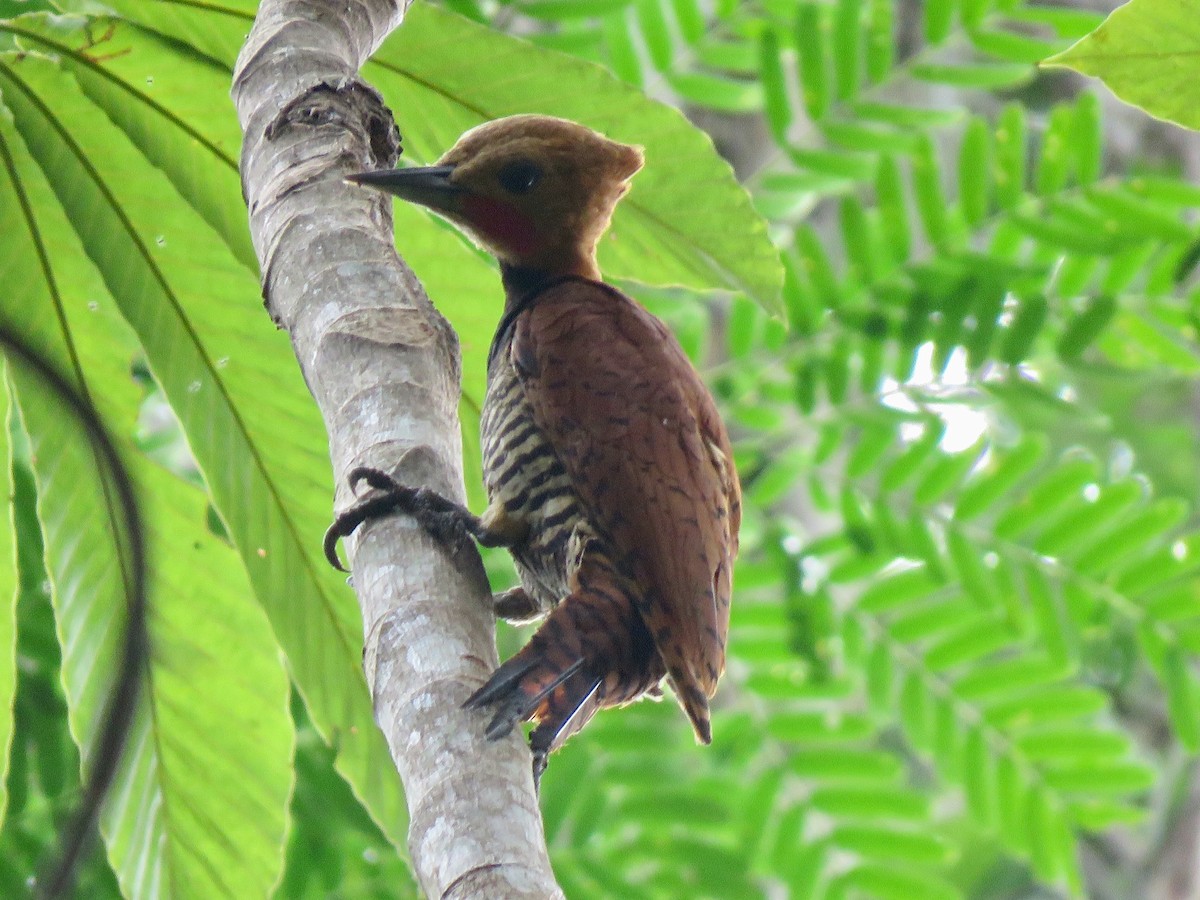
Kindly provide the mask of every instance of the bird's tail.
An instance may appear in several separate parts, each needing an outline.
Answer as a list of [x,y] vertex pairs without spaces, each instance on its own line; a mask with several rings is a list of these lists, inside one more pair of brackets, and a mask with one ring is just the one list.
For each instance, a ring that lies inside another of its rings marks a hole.
[[465,702],[464,707],[495,709],[485,735],[491,740],[502,738],[519,722],[531,720],[538,722],[529,742],[536,757],[543,758],[584,727],[599,709],[628,703],[654,688],[665,674],[664,666],[626,588],[617,579],[594,566],[577,574],[573,591],[553,611],[526,646],[496,670],[489,680]]

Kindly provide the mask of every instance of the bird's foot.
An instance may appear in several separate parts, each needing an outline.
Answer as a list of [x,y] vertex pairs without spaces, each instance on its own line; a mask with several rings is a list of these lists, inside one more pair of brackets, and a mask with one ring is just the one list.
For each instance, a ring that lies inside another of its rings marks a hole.
[[326,533],[323,546],[326,558],[338,570],[347,571],[338,558],[336,546],[338,540],[349,535],[366,520],[394,512],[403,512],[413,517],[432,536],[456,554],[471,543],[471,538],[484,531],[479,519],[464,507],[427,488],[416,488],[402,484],[386,473],[369,467],[358,467],[347,476],[351,489],[357,494],[359,484],[364,482],[375,491],[337,516]]
[[522,587],[518,586],[497,594],[493,595],[493,611],[495,616],[513,624],[526,624],[544,616],[548,609],[541,604]]

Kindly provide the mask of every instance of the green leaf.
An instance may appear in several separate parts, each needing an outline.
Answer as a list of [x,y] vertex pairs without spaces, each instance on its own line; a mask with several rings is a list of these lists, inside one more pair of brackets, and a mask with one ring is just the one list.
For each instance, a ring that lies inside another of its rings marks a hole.
[[894,59],[894,4],[889,0],[869,0],[870,4],[866,29],[866,66],[868,79],[872,84],[882,82],[892,70]]
[[1075,41],[1098,26],[1103,18],[1103,14],[1089,9],[1077,9],[1066,7],[1039,7],[1023,5],[1014,7],[1008,3],[1011,8],[1006,11],[1007,16],[1018,22],[1030,23],[1050,28],[1058,37]]
[[1082,761],[1051,765],[1042,768],[1043,776],[1048,786],[1057,791],[1098,794],[1126,794],[1146,790],[1155,783],[1155,771],[1145,764],[1131,761],[1110,761],[1101,763],[1094,759]]
[[846,462],[846,473],[848,477],[855,480],[860,479],[876,467],[884,455],[892,446],[894,437],[892,428],[886,423],[869,423],[864,428]]
[[951,668],[974,662],[1006,647],[1013,639],[1001,621],[994,617],[982,617],[977,620],[945,635],[929,647],[925,654],[925,663],[931,672],[940,673]]
[[836,0],[833,29],[832,55],[835,77],[836,95],[839,100],[845,101],[854,98],[857,94],[861,83],[862,67],[860,44],[861,25],[860,20],[862,4],[860,0]]
[[907,739],[915,748],[924,753],[930,753],[932,740],[932,721],[931,698],[924,682],[924,676],[922,672],[909,671],[905,676],[899,692],[897,711]]
[[771,129],[777,140],[783,140],[791,123],[792,113],[788,97],[785,73],[783,69],[779,37],[774,29],[768,27],[763,30],[759,45],[760,78],[763,88],[767,116]]
[[762,85],[756,82],[700,72],[670,72],[665,75],[666,80],[685,102],[689,102],[721,112],[733,114],[744,114],[760,111],[765,103]]
[[682,34],[687,43],[694,44],[704,35],[706,28],[704,15],[700,8],[698,0],[672,0],[673,9]]
[[794,449],[785,451],[769,463],[755,479],[746,484],[746,495],[757,505],[764,509],[784,498],[804,472],[808,456],[804,450]]
[[986,468],[974,473],[959,495],[955,508],[954,517],[961,522],[970,520],[985,512],[994,504],[1011,493],[1017,485],[1040,461],[1046,452],[1045,441],[1030,437],[1008,451],[997,451],[989,461]]
[[884,491],[891,492],[896,491],[905,484],[928,462],[935,457],[938,445],[943,435],[943,431],[935,427],[928,427],[925,432],[884,469],[881,476],[881,486]]
[[839,216],[843,243],[851,270],[852,277],[865,284],[871,284],[875,279],[877,266],[873,231],[863,204],[857,197],[850,196],[842,199],[839,205]]
[[[897,126],[905,130],[913,130],[953,126],[963,120],[964,114],[961,110],[905,105],[868,100],[859,100],[848,105],[854,117],[871,122]],[[893,136],[898,136],[898,132],[893,132]]]
[[637,0],[636,9],[642,35],[654,66],[660,70],[667,70],[672,64],[673,50],[669,27],[666,21],[663,6],[656,0]]
[[[901,608],[888,625],[889,632],[896,640],[911,643],[928,640],[970,622],[973,617],[974,609],[963,597],[955,595],[945,600],[946,590],[934,584],[925,596]],[[919,602],[931,596],[935,598],[926,602]]]
[[923,11],[925,38],[930,45],[937,45],[944,41],[952,31],[955,6],[954,0],[929,0],[924,5]]
[[929,241],[936,246],[944,249],[949,240],[950,234],[946,203],[940,180],[940,170],[937,163],[938,153],[931,137],[923,134],[913,157],[912,170],[913,188],[920,217]]
[[835,827],[830,838],[841,847],[867,858],[882,861],[892,860],[916,864],[937,864],[949,862],[953,856],[952,846],[938,835],[916,830],[903,829],[892,826],[860,824],[844,824]]
[[893,714],[894,710],[892,705],[894,692],[895,674],[892,658],[887,645],[881,642],[873,648],[867,660],[865,672],[867,693],[871,707],[877,714]]
[[1167,693],[1167,706],[1179,740],[1190,751],[1194,753],[1200,745],[1200,695],[1190,663],[1185,653],[1177,646],[1170,646],[1165,649],[1159,666],[1160,676]]
[[1079,828],[1097,831],[1101,831],[1118,826],[1132,826],[1140,823],[1147,817],[1144,806],[1115,801],[1104,798],[1094,798],[1078,799],[1072,798],[1068,803],[1068,809],[1071,820]]
[[958,165],[959,183],[959,202],[965,221],[972,227],[978,227],[984,220],[989,210],[991,186],[990,144],[986,121],[978,117],[972,117],[968,123],[963,136]]
[[742,76],[754,76],[760,74],[760,43],[755,40],[726,40],[715,37],[709,37],[697,43],[693,49],[696,57],[696,61],[701,67],[721,71],[727,74]]
[[1005,843],[1019,852],[1028,852],[1029,839],[1028,824],[1025,807],[1025,784],[1013,754],[1002,754],[995,760],[996,772],[997,795],[1001,836]]
[[1116,312],[1116,302],[1109,296],[1098,296],[1089,301],[1085,308],[1070,321],[1060,337],[1057,346],[1059,355],[1066,359],[1071,360],[1079,358],[1107,326]]
[[1126,514],[1117,525],[1097,537],[1091,545],[1078,554],[1074,566],[1080,573],[1096,576],[1107,574],[1129,558],[1137,555],[1147,544],[1158,543],[1167,534],[1186,519],[1188,511],[1187,504],[1177,498],[1165,498],[1151,504],[1147,508]]
[[976,29],[970,32],[970,40],[977,50],[996,57],[1006,62],[1030,65],[1039,63],[1061,44],[1048,42],[1042,39],[1007,30]]
[[1023,818],[1028,830],[1030,855],[1034,870],[1042,880],[1053,882],[1073,867],[1073,860],[1063,855],[1061,836],[1064,826],[1061,817],[1061,811],[1050,788],[1043,784],[1037,784],[1028,789]]
[[1107,706],[1107,699],[1102,692],[1084,685],[1058,685],[1039,688],[1035,693],[1019,696],[989,705],[985,715],[989,722],[1001,729],[1023,728],[1076,720],[1097,714]]
[[914,500],[921,505],[931,505],[943,499],[945,495],[955,488],[975,465],[982,451],[982,446],[953,454],[939,457],[932,463],[914,489]]
[[967,730],[963,753],[964,787],[968,808],[973,819],[989,828],[996,827],[998,816],[995,778],[989,750],[983,728],[972,727]]
[[993,178],[998,202],[1003,209],[1013,210],[1023,197],[1025,184],[1026,146],[1026,122],[1024,108],[1018,104],[1007,104],[1001,114],[996,127]]
[[1031,296],[1021,301],[1012,320],[1003,330],[999,355],[1002,361],[1011,365],[1017,365],[1032,354],[1035,342],[1048,316],[1049,304],[1043,296]]
[[941,878],[918,869],[903,868],[893,865],[859,865],[832,879],[827,897],[870,897],[882,900],[911,900],[917,896],[929,900],[959,900],[961,894],[954,886]]
[[1037,630],[1044,644],[1045,650],[1057,672],[1061,673],[1078,655],[1078,640],[1075,629],[1058,594],[1041,571],[1033,566],[1027,566],[1025,573],[1025,585],[1029,604],[1032,608]]
[[813,286],[821,303],[835,308],[841,293],[833,267],[817,233],[807,222],[796,229],[795,238],[796,249],[799,254],[802,270]]
[[[0,825],[4,822],[8,803],[7,776],[13,732],[13,709],[16,687],[16,609],[19,588],[18,578],[16,530],[17,524],[13,477],[14,460],[10,438],[12,428],[10,398],[4,363],[0,362],[0,468],[0,498],[5,498],[4,508],[0,515]],[[0,346],[0,356],[4,355],[4,348]]]
[[824,134],[829,142],[843,149],[868,154],[885,154],[895,152],[910,152],[918,146],[918,138],[906,128],[875,124],[875,122],[828,120],[823,125]]
[[1131,0],[1115,10],[1094,31],[1063,52],[1049,58],[1043,65],[1068,67],[1087,75],[1098,77],[1121,99],[1138,106],[1155,116],[1195,129],[1200,128],[1200,85],[1197,80],[1197,56],[1200,52],[1200,8],[1191,0]]
[[821,21],[822,5],[815,3],[804,2],[797,5],[794,32],[799,68],[799,81],[805,105],[810,117],[815,121],[820,121],[827,114],[831,100],[831,91],[824,29]]
[[[121,129],[144,156],[168,177],[178,192],[224,240],[240,262],[257,272],[257,261],[249,236],[244,203],[236,175],[241,133],[225,106],[212,101],[228,90],[229,74],[223,68],[198,55],[184,54],[156,35],[116,21],[100,20],[85,30],[78,20],[28,15],[3,27],[32,49],[56,55],[77,80],[83,93]],[[225,170],[224,177],[213,177],[214,168]],[[89,35],[100,35],[93,43]]]
[[141,156],[66,74],[44,59],[26,56],[0,62],[0,86],[17,128],[39,166],[51,172],[54,194],[121,311],[137,334],[153,372],[179,418],[211,492],[313,716],[329,741],[338,734],[338,766],[399,848],[404,846],[405,807],[390,754],[376,726],[361,667],[361,622],[350,591],[324,561],[316,537],[328,522],[329,474],[326,452],[311,442],[323,429],[285,338],[276,333],[253,298],[259,294],[258,279],[237,261],[205,221],[182,202],[163,202],[177,195],[167,178]]
[[868,739],[873,731],[870,720],[865,716],[846,715],[835,718],[824,712],[798,713],[781,712],[773,716],[767,726],[771,735],[779,740],[807,744],[818,742],[826,743],[839,742]]
[[624,81],[632,85],[641,86],[643,82],[641,63],[637,48],[632,39],[631,30],[626,20],[625,10],[621,10],[603,18],[602,27],[608,62],[614,73]]
[[1069,146],[1075,157],[1074,167],[1077,182],[1082,185],[1088,185],[1097,180],[1101,172],[1103,159],[1103,126],[1099,100],[1093,92],[1081,92],[1076,100],[1073,126],[1069,141]]
[[990,11],[993,4],[992,0],[960,0],[960,16],[963,25],[969,32],[979,28]]
[[1123,228],[1131,228],[1139,234],[1172,242],[1187,242],[1193,238],[1193,228],[1180,220],[1179,211],[1172,209],[1165,209],[1160,205],[1140,198],[1124,190],[1096,187],[1087,192],[1087,196],[1100,212],[1121,222]]
[[788,154],[798,167],[849,179],[864,181],[873,178],[877,167],[877,161],[873,155],[843,151],[799,148],[788,148]]
[[917,600],[929,596],[937,591],[939,586],[924,567],[918,567],[878,581],[866,589],[859,598],[857,606],[861,611],[876,614],[886,611],[905,607]]
[[1036,549],[1048,556],[1073,555],[1075,551],[1084,546],[1107,527],[1128,520],[1130,509],[1143,500],[1144,486],[1131,479],[1104,486],[1094,501],[1089,502],[1089,497],[1080,497],[1081,502],[1072,503],[1061,516],[1050,520],[1035,542]]
[[[242,568],[230,547],[204,527],[208,505],[204,494],[140,456],[129,439],[142,397],[127,368],[135,344],[44,178],[25,150],[12,119],[0,118],[0,253],[20,284],[4,296],[3,316],[73,381],[82,380],[123,449],[144,509],[150,555],[149,637],[151,646],[139,708],[101,822],[110,860],[126,894],[207,897],[236,890],[265,895],[279,877],[292,779],[293,726],[288,708],[289,686],[269,624],[251,594]],[[60,643],[71,733],[87,763],[94,746],[116,662],[126,603],[122,555],[113,539],[121,531],[93,453],[60,402],[35,375],[12,368],[11,373],[31,450]],[[23,95],[13,87],[13,70],[41,85],[40,76],[68,95],[72,88],[44,60],[0,58],[6,102],[19,109]]]
[[857,784],[865,783],[893,785],[899,781],[903,773],[903,764],[895,755],[882,750],[839,747],[835,749],[800,749],[788,760],[791,770],[802,777],[820,779],[828,783]]
[[821,785],[814,789],[809,798],[809,805],[833,816],[842,818],[857,817],[911,821],[921,823],[927,820],[929,813],[929,798],[913,789],[901,787],[887,788],[866,788],[854,786],[831,786]]
[[1052,109],[1042,140],[1042,146],[1035,177],[1035,190],[1039,195],[1050,196],[1061,192],[1066,185],[1072,160],[1070,143],[1074,122],[1073,109],[1060,104]]
[[697,63],[702,67],[723,71],[728,74],[743,76],[754,76],[760,74],[760,42],[755,40],[726,40],[713,37],[700,41],[694,48]]
[[1036,761],[1051,761],[1060,762],[1072,760],[1089,761],[1102,764],[1107,760],[1127,756],[1130,749],[1130,740],[1122,734],[1106,731],[1096,731],[1093,727],[1079,726],[1054,726],[1031,731],[1017,737],[1015,741],[1021,752]]
[[586,3],[580,3],[573,0],[520,0],[519,7],[521,12],[531,17],[553,22],[564,21],[585,17],[600,16],[614,12],[630,5],[634,0],[590,0]]
[[969,65],[919,63],[910,67],[910,73],[914,79],[955,87],[995,91],[1014,89],[1031,81],[1037,72],[1032,66],[1008,63],[977,63]]
[[1086,293],[1097,268],[1098,258],[1093,256],[1068,256],[1064,261],[1055,275],[1054,292],[1061,297],[1075,297]]

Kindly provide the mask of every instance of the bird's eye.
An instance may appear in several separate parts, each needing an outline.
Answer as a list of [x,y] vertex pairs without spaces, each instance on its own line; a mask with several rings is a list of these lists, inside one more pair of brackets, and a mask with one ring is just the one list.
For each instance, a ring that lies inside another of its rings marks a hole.
[[506,165],[498,172],[497,179],[502,187],[513,194],[525,194],[531,191],[537,184],[542,174],[540,167],[528,160],[517,160]]

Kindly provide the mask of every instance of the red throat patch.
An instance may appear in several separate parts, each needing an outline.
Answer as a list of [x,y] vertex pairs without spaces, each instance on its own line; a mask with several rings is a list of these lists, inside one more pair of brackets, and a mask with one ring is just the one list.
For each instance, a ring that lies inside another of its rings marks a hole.
[[537,247],[536,231],[533,221],[510,204],[492,198],[469,195],[464,200],[463,211],[468,222],[488,242],[519,257],[531,255]]

